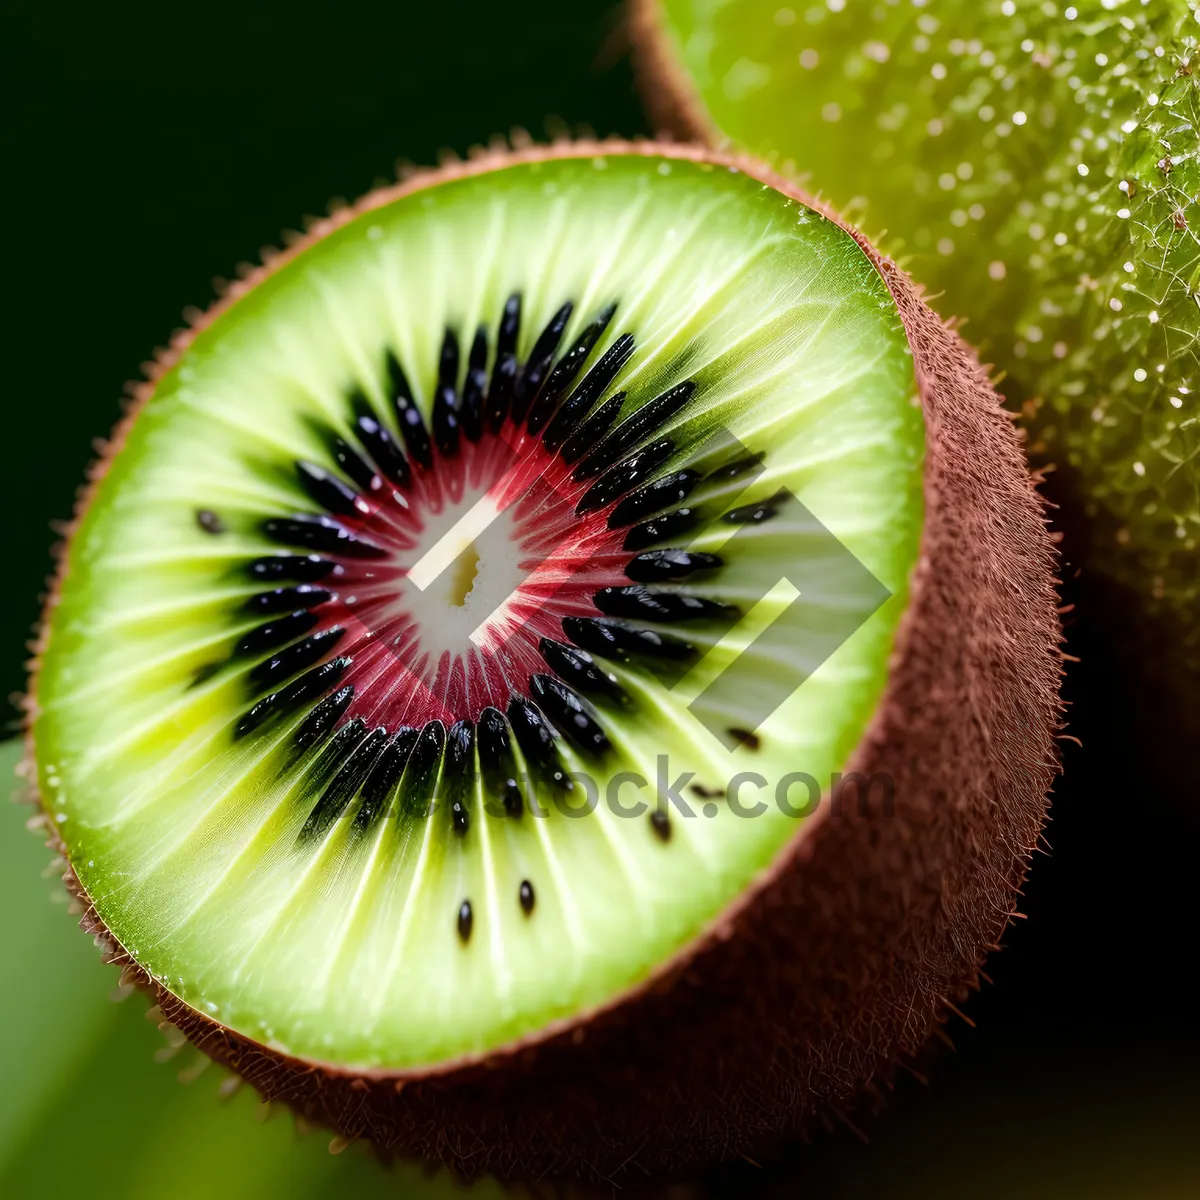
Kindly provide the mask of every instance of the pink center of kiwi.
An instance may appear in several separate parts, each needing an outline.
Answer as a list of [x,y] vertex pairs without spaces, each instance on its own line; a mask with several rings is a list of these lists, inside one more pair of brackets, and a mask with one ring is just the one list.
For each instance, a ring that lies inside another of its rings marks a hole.
[[605,509],[576,515],[576,505],[589,485],[571,479],[571,468],[537,438],[506,425],[501,435],[465,443],[453,458],[436,457],[432,471],[418,469],[403,493],[386,484],[361,502],[361,516],[342,519],[348,530],[386,551],[386,557],[368,560],[343,558],[327,585],[337,593],[321,610],[320,629],[342,626],[346,631],[337,652],[353,659],[341,682],[355,686],[349,713],[373,727],[423,726],[429,721],[475,720],[488,705],[503,711],[512,695],[529,695],[529,675],[547,669],[538,646],[543,637],[562,641],[564,617],[599,615],[592,597],[599,588],[629,584],[624,569],[632,555],[621,548],[627,529],[608,529]]

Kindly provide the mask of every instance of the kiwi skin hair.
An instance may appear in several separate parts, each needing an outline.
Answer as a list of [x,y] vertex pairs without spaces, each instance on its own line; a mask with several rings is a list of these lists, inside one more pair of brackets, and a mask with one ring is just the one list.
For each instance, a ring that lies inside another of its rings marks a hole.
[[[107,929],[71,870],[65,878],[85,908],[82,926],[191,1042],[272,1099],[348,1139],[367,1138],[384,1153],[441,1160],[468,1177],[487,1171],[504,1178],[556,1175],[610,1181],[629,1171],[665,1173],[757,1151],[854,1102],[861,1090],[919,1049],[978,983],[981,964],[1005,930],[1046,814],[1047,794],[1057,769],[1060,661],[1054,548],[1016,433],[972,352],[926,305],[906,274],[846,225],[891,291],[912,348],[927,436],[921,550],[880,703],[845,770],[895,778],[895,813],[858,803],[851,785],[835,815],[828,795],[765,872],[694,942],[617,1000],[490,1053],[411,1072],[354,1071],[292,1057],[248,1039],[185,1003],[144,972]],[[738,170],[837,219],[759,162],[700,149],[650,143],[588,142],[483,154],[374,193],[316,226],[306,240],[243,279],[162,354],[91,478],[99,478],[141,407],[196,333],[289,258],[366,210],[440,183],[522,162],[602,155],[665,156]],[[36,662],[28,707],[37,706]]]
[[739,0],[710,11],[689,0],[631,0],[630,15],[643,93],[659,128],[719,145],[731,141],[781,164],[784,174],[811,178],[831,202],[888,233],[882,244],[932,291],[939,313],[969,320],[966,335],[1003,376],[999,387],[1028,429],[1031,460],[1045,469],[1069,556],[1087,571],[1087,612],[1141,683],[1147,765],[1189,796],[1200,786],[1200,623],[1195,618],[1200,599],[1200,425],[1195,416],[1200,377],[1196,226],[1200,6],[1193,0],[1061,0],[951,0],[927,6],[860,2],[814,7]]

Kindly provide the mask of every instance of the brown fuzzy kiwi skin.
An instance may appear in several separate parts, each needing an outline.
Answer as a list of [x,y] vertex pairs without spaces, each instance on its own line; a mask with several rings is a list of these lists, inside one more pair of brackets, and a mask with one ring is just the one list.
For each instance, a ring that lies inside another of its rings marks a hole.
[[663,26],[660,0],[626,0],[625,21],[637,88],[654,129],[684,141],[694,140],[706,145],[720,147],[728,145],[730,141],[714,124],[693,83],[668,42],[668,36]]
[[[863,798],[851,782],[838,800],[828,794],[768,869],[694,941],[637,986],[605,1005],[486,1054],[405,1073],[351,1070],[299,1059],[243,1036],[186,1004],[144,973],[112,935],[69,867],[65,879],[85,909],[81,924],[191,1042],[272,1099],[349,1139],[368,1138],[383,1153],[440,1160],[465,1177],[614,1179],[637,1173],[673,1174],[697,1164],[753,1154],[844,1111],[871,1083],[917,1052],[977,983],[982,962],[1003,935],[1046,815],[1048,791],[1058,770],[1060,643],[1053,542],[1015,430],[971,350],[926,306],[908,276],[845,224],[891,289],[912,346],[927,432],[924,532],[883,696],[846,770],[894,780],[893,811]],[[305,239],[250,273],[160,354],[80,497],[81,512],[138,410],[199,330],[293,255],[359,213],[437,183],[518,163],[608,154],[661,155],[730,166],[838,219],[758,162],[694,147],[609,141],[490,151],[381,190],[316,225]],[[37,658],[27,706],[29,755],[36,758]],[[45,613],[42,638],[68,565],[64,554]]]

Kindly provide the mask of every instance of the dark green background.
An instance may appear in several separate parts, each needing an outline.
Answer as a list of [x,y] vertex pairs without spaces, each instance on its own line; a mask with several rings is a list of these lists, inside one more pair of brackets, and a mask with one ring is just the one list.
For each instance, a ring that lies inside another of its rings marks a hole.
[[[123,384],[179,323],[183,306],[210,302],[213,276],[226,276],[336,196],[352,198],[391,176],[398,157],[426,164],[518,125],[544,138],[548,119],[629,136],[646,130],[610,0],[493,3],[176,6],[8,4],[3,18],[3,187],[4,435],[0,443],[3,584],[0,588],[0,687],[22,688],[24,649],[50,562],[51,520],[67,518],[92,447],[117,418]],[[1086,746],[1065,745],[1068,771],[1056,797],[1050,857],[1039,857],[1006,951],[987,966],[996,982],[968,1005],[980,1028],[952,1027],[959,1052],[933,1055],[928,1089],[904,1074],[887,1118],[855,1117],[873,1137],[866,1148],[845,1128],[763,1173],[744,1165],[709,1181],[722,1194],[846,1196],[1180,1196],[1200,1194],[1200,1043],[1193,961],[1197,946],[1196,838],[1144,778],[1144,749],[1129,736],[1134,703],[1111,675],[1106,650],[1084,621],[1070,617],[1071,650],[1084,659],[1068,680],[1072,730]],[[150,1061],[159,1036],[137,1016],[138,1000],[110,1010],[100,998],[116,981],[46,897],[52,885],[37,875],[46,854],[2,811],[4,916],[18,915],[20,935],[7,949],[7,1007],[0,1015],[0,1056],[9,1072],[0,1124],[20,1131],[0,1165],[0,1192],[129,1196],[162,1184],[188,1196],[217,1194],[224,1153],[249,1194],[298,1189],[311,1196],[361,1187],[371,1164],[291,1155],[287,1135],[250,1126],[249,1106],[214,1109],[212,1073],[182,1102],[172,1069]],[[1067,566],[1068,599],[1094,608],[1093,583]],[[138,1187],[101,1167],[104,1160],[134,1163]],[[395,1180],[395,1195],[417,1195],[410,1176]]]

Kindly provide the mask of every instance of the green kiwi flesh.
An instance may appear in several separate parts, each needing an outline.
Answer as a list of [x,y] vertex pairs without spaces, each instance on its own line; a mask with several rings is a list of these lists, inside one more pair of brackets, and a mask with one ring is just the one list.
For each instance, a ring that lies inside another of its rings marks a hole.
[[[625,1161],[631,1135],[576,1118],[542,1140],[513,1138],[514,1123],[536,1127],[562,1095],[548,1086],[466,1116],[471,1104],[406,1080],[456,1080],[471,1064],[523,1062],[543,1043],[557,1079],[588,1027],[616,1029],[626,1017],[662,1050],[678,1035],[630,1015],[716,939],[747,953],[785,917],[792,953],[753,959],[774,975],[829,970],[816,931],[838,906],[775,910],[749,935],[731,933],[816,844],[881,820],[861,863],[898,838],[943,764],[934,743],[961,723],[960,686],[1003,716],[987,746],[955,756],[954,770],[1017,746],[990,782],[963,782],[968,803],[935,819],[968,822],[974,832],[934,840],[988,899],[946,918],[966,935],[941,966],[943,995],[963,988],[998,932],[1041,819],[1055,755],[1056,627],[1049,544],[1014,441],[975,362],[863,240],[752,162],[612,143],[501,156],[370,196],[237,288],[169,351],[96,475],[67,546],[45,624],[30,706],[38,791],[95,931],[193,1041],[273,1094],[350,1135],[511,1173],[555,1161],[600,1172],[592,1136]],[[1005,593],[976,609],[978,653],[928,666],[914,586],[951,523],[977,512],[1001,533],[953,540],[951,555],[979,556],[964,588]],[[876,813],[865,795],[846,821],[828,816],[836,777],[893,750],[907,711],[923,729],[890,781],[901,790]],[[951,427],[969,411],[982,483],[955,488],[929,435]],[[873,1075],[945,1012],[934,992],[915,1023],[886,1033],[863,1060]],[[412,1132],[445,1098],[486,1154]],[[837,635],[822,662],[801,637],[781,646],[762,637],[785,614]],[[901,978],[848,935],[839,948],[890,989]],[[898,700],[903,661],[920,659],[921,702]],[[676,1128],[658,1163],[714,1154],[712,1143],[682,1151]],[[877,874],[906,895],[914,885],[900,855]],[[838,896],[857,894],[856,870],[829,856]],[[1000,854],[986,869],[963,847],[983,841]],[[778,782],[812,778],[811,804]],[[904,928],[944,932],[901,906]],[[638,1071],[605,1051],[603,1070]]]

